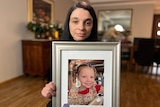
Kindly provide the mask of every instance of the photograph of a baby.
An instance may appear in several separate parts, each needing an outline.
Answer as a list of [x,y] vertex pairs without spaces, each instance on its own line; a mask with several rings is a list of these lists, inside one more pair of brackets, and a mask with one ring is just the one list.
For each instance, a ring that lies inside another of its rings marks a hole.
[[103,105],[104,88],[103,84],[104,77],[103,79],[104,67],[103,60],[85,60],[87,59],[81,60],[76,59],[72,60],[69,60],[69,71],[68,75],[69,79],[68,90],[68,104],[73,105]]

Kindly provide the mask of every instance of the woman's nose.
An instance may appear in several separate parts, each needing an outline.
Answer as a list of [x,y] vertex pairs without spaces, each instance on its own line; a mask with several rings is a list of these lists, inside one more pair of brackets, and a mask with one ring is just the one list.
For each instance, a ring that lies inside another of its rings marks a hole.
[[84,28],[84,24],[83,23],[79,23],[79,26],[78,26],[80,30],[83,30]]

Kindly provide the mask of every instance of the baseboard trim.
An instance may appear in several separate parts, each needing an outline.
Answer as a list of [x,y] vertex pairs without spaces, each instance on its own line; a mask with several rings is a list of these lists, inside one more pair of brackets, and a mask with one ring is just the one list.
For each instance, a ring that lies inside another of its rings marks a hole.
[[23,77],[25,75],[20,75],[20,76],[12,78],[8,80],[1,82],[0,81],[0,85],[5,84],[16,79]]

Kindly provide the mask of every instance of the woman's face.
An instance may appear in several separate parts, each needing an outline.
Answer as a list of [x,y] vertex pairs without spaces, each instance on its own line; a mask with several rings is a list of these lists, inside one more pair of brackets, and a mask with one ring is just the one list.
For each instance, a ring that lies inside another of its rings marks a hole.
[[78,9],[75,9],[72,13],[70,17],[69,25],[69,29],[72,36],[75,41],[82,41],[86,39],[90,36],[93,25],[93,19],[89,12],[87,10],[80,8],[76,8]]
[[87,88],[91,88],[95,83],[95,74],[93,69],[89,67],[83,67],[78,70],[80,70],[79,73],[78,78],[81,83],[81,88],[85,88],[83,89]]

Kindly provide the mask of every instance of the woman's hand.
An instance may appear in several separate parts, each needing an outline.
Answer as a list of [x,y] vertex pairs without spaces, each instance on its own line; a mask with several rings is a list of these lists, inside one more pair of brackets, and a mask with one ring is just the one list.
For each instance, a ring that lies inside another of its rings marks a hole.
[[44,96],[46,98],[52,98],[50,97],[55,96],[56,87],[55,87],[54,83],[51,82],[47,84],[46,83],[45,88],[44,86],[41,92],[42,96]]

